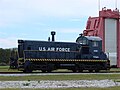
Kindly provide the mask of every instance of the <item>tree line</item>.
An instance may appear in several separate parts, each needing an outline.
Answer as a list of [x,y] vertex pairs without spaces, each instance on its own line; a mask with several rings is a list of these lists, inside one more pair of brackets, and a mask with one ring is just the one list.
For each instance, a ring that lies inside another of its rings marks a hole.
[[10,57],[15,57],[13,56],[17,55],[17,48],[7,49],[0,48],[0,66],[3,65],[9,65]]

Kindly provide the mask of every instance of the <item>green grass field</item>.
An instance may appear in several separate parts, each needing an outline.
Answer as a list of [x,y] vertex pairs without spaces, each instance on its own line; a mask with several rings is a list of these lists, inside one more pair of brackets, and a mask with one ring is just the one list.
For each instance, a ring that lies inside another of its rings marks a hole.
[[9,66],[0,66],[0,72],[21,72],[16,69],[9,69]]
[[116,81],[120,81],[120,74],[84,74],[86,75],[83,74],[81,75],[44,75],[46,76],[40,75],[41,76],[37,75],[23,76],[13,76],[15,77],[11,76],[0,76],[0,81],[18,81],[21,80],[19,81],[28,80],[39,80],[37,81],[42,80],[96,80],[111,79]]

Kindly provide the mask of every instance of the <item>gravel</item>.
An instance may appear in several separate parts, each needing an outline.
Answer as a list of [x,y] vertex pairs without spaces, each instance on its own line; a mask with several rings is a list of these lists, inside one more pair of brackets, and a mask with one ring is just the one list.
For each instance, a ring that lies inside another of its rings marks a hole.
[[120,73],[36,73],[28,74],[30,73],[26,74],[22,73],[24,74],[0,74],[0,76],[29,76],[34,75],[39,76],[39,75],[43,76],[48,75],[79,75],[92,74],[96,75],[99,74],[104,75],[109,74],[107,75],[116,74],[120,74]]
[[0,88],[72,88],[87,87],[95,87],[102,88],[109,87],[120,86],[120,82],[114,82],[113,80],[109,80],[107,79],[105,80],[65,80],[61,81],[49,80],[33,81],[0,81]]

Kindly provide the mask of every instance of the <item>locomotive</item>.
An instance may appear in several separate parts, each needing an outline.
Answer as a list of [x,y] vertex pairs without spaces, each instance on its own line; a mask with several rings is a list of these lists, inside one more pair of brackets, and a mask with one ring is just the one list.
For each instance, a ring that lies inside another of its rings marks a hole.
[[90,36],[84,36],[81,34],[76,40],[76,42],[56,42],[54,37],[56,33],[57,32],[52,31],[51,33],[52,37],[52,41],[51,42],[49,37],[48,41],[43,41],[25,40],[18,40],[18,61],[17,59],[18,70],[25,72],[31,72],[34,70],[40,70],[43,72],[50,72],[54,70],[61,69],[66,69],[71,70],[74,72],[83,72],[83,70],[87,70],[90,72],[94,72],[92,71],[98,72],[101,70],[109,70],[110,68],[110,61],[107,56],[102,50],[102,40],[100,37]]

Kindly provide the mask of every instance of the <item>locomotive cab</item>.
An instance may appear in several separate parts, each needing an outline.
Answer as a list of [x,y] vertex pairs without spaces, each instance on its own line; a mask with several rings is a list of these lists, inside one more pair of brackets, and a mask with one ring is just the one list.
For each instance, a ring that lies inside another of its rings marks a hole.
[[[79,44],[80,44],[81,48],[80,46],[81,58],[92,59],[106,59],[106,56],[104,56],[105,54],[103,56],[102,52],[103,54],[102,49],[102,39],[100,37],[90,36],[82,36],[81,34],[81,36],[77,38],[76,42]],[[102,54],[102,57],[101,55]]]

